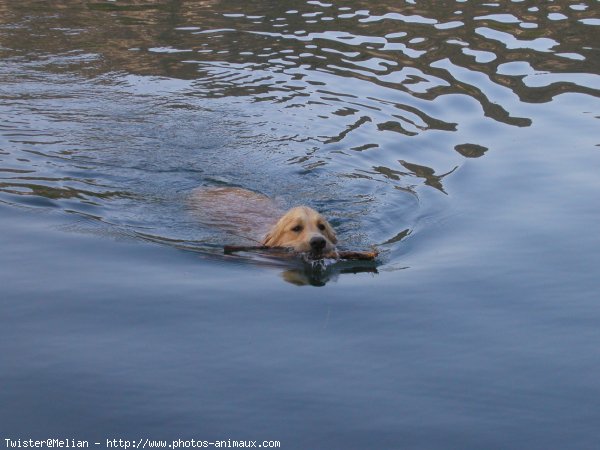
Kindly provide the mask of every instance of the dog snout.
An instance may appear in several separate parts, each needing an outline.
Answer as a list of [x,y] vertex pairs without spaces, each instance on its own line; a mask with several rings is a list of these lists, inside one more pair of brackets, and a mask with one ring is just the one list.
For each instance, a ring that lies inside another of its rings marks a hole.
[[315,236],[310,239],[310,246],[313,252],[314,251],[320,251],[324,249],[326,245],[326,241],[324,237],[320,236]]

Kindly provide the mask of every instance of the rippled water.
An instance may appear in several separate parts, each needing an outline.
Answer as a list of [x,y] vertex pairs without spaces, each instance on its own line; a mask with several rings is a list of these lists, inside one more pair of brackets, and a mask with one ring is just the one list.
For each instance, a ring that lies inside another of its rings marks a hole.
[[[424,2],[56,1],[0,2],[0,189],[2,318],[1,352],[8,356],[0,402],[4,432],[19,437],[139,438],[279,439],[286,448],[595,448],[600,437],[595,429],[600,417],[597,350],[600,309],[598,304],[600,157],[600,86],[598,1]],[[308,203],[330,218],[345,249],[377,247],[382,254],[376,265],[336,265],[319,271],[286,262],[222,257],[222,244],[244,244],[244,238],[204,226],[188,200],[194,187],[234,185],[266,194],[285,206]],[[298,288],[296,284],[314,284],[322,289]]]

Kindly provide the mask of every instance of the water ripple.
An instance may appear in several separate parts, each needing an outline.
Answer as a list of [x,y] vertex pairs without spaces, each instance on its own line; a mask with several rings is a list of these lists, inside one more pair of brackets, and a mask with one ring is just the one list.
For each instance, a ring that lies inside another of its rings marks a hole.
[[135,226],[173,240],[204,239],[210,244],[218,241],[197,228],[182,210],[186,191],[200,184],[230,183],[282,198],[284,203],[308,202],[330,213],[346,240],[360,244],[377,242],[392,246],[414,234],[423,218],[433,216],[452,191],[446,186],[468,161],[492,154],[493,136],[506,136],[531,127],[544,117],[537,105],[551,104],[562,94],[600,95],[595,34],[599,22],[590,2],[559,1],[533,6],[527,2],[475,4],[457,3],[431,6],[408,2],[320,2],[259,4],[243,2],[178,2],[166,4],[99,2],[88,4],[73,1],[58,9],[40,7],[32,12],[25,1],[0,5],[0,55],[5,63],[0,68],[0,192],[15,203],[36,197],[52,200],[54,206],[67,199],[69,211],[93,212],[108,222]]

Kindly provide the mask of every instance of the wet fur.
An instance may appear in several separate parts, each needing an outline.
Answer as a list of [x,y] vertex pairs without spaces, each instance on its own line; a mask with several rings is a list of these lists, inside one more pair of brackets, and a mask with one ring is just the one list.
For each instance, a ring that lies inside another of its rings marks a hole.
[[291,209],[283,215],[265,236],[262,242],[263,245],[271,247],[284,247],[291,248],[298,252],[311,252],[311,247],[310,242],[312,238],[319,236],[325,238],[325,247],[322,252],[324,256],[333,255],[335,252],[335,245],[337,242],[337,237],[334,230],[324,217],[312,208],[305,206],[300,206]]
[[236,187],[204,187],[193,190],[188,201],[190,209],[200,222],[208,226],[218,228],[230,233],[235,236],[244,235],[250,238],[255,237],[259,240],[262,236],[261,244],[270,247],[286,247],[300,253],[311,252],[310,239],[319,235],[325,239],[325,246],[321,252],[320,256],[333,257],[337,255],[336,248],[337,238],[334,230],[324,217],[313,209],[307,206],[298,206],[284,213],[273,200],[262,194]]

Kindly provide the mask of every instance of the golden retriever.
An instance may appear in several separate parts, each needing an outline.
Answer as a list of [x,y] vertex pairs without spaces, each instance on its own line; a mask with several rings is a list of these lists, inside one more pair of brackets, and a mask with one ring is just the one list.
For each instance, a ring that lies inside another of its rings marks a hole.
[[262,194],[236,187],[208,187],[195,189],[190,197],[190,204],[197,218],[206,225],[221,229],[234,236],[239,236],[256,241],[267,247],[282,247],[289,248],[296,252],[305,254],[314,259],[337,257],[337,239],[335,231],[325,218],[315,210],[307,206],[295,207],[284,213],[273,200]]
[[308,253],[314,257],[335,257],[336,252],[335,247],[337,240],[336,234],[331,226],[324,217],[312,208],[305,206],[299,206],[291,209],[280,218],[266,235],[262,241],[263,245],[271,247],[283,247],[292,248],[295,252]]

